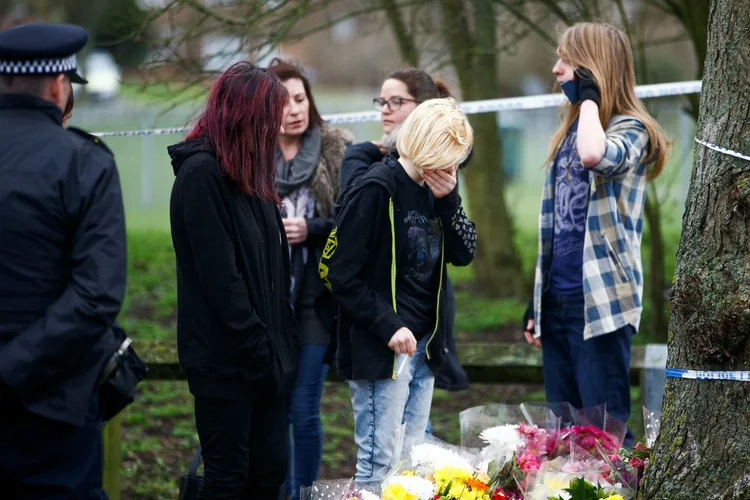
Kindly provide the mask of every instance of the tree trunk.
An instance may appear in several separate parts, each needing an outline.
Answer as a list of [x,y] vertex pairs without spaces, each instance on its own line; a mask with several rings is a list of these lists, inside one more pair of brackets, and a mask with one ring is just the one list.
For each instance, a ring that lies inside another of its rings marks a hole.
[[[499,133],[495,113],[472,115],[471,121],[474,132],[474,155],[465,178],[468,185],[470,216],[477,225],[479,235],[477,253],[474,263],[476,285],[481,292],[494,296],[509,296],[527,299],[529,291],[525,285],[520,259],[514,242],[512,220],[504,198],[504,180],[501,162]],[[495,49],[497,28],[493,0],[477,0],[473,2],[474,12],[474,34],[470,36],[466,4],[456,0],[444,0],[442,4],[446,36],[451,53],[451,57],[459,79],[464,100],[473,100],[493,98],[497,96],[498,69]]]
[[[685,212],[673,294],[668,367],[705,370],[750,370],[750,162],[696,146],[693,174]],[[642,490],[643,499],[663,500],[693,498],[722,500],[747,498],[750,484],[750,382],[677,379],[669,377],[665,387],[660,434],[654,447],[652,461],[646,473]],[[750,152],[750,13],[744,0],[712,0],[709,21],[708,44],[697,134],[699,138],[746,154]]]
[[392,30],[398,46],[400,54],[404,62],[409,65],[415,67],[419,67],[420,58],[420,54],[412,34],[408,30],[403,20],[403,14],[396,4],[394,0],[381,0],[381,5],[385,13]]

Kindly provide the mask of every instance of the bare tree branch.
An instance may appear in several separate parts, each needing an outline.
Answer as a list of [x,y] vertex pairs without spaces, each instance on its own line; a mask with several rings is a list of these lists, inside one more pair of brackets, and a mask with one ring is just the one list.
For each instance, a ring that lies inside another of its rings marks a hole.
[[575,23],[575,21],[567,15],[557,2],[559,0],[538,0],[541,4],[545,6],[548,10],[561,20],[564,24],[569,26]]
[[420,55],[413,36],[407,28],[403,20],[402,13],[394,0],[381,0],[380,3],[385,13],[390,24],[398,45],[403,61],[408,64],[415,67],[419,67]]
[[551,45],[556,47],[556,43],[555,39],[545,32],[539,25],[539,23],[532,20],[526,16],[523,12],[506,0],[492,0],[496,3],[500,5],[510,12],[519,20],[525,24],[545,41]]

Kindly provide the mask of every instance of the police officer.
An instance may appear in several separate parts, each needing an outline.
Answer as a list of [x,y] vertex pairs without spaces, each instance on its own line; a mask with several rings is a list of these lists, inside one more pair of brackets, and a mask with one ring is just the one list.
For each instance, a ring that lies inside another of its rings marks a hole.
[[118,173],[111,152],[97,139],[82,132],[63,129],[63,111],[72,89],[71,82],[86,83],[78,74],[75,54],[86,45],[87,34],[80,26],[33,24],[0,31],[0,498],[107,498],[102,489],[103,452],[97,381],[110,355],[119,347],[111,327],[122,305],[126,274],[126,240],[123,204]]

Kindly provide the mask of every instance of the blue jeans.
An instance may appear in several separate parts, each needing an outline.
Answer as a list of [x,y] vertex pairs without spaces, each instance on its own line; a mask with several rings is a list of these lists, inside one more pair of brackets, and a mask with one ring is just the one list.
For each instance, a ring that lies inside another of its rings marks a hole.
[[329,366],[322,362],[329,345],[323,344],[310,344],[302,346],[298,376],[290,397],[290,422],[291,430],[289,434],[290,468],[287,478],[287,495],[295,500],[299,498],[300,488],[310,486],[318,477],[323,449],[323,434],[320,413],[320,404],[323,389]]
[[[629,420],[631,409],[629,369],[631,352],[631,339],[636,330],[629,325],[614,332],[583,341],[584,322],[584,299],[582,295],[568,296],[549,293],[544,296],[542,311],[542,336],[543,366],[546,400],[551,403],[567,402],[578,408],[589,408],[605,403],[607,414],[625,423]],[[625,440],[625,446],[633,445],[634,436],[629,428]]]
[[[407,359],[405,366],[396,380],[349,380],[355,425],[355,442],[358,448],[355,481],[369,488],[377,490],[391,466],[397,449],[399,431],[403,421],[406,425],[406,434],[402,450],[410,450],[412,446],[423,441],[430,412],[435,378],[426,363],[425,347],[428,340],[428,335],[418,343],[416,352],[413,357]],[[404,355],[397,358],[397,369],[401,365]]]

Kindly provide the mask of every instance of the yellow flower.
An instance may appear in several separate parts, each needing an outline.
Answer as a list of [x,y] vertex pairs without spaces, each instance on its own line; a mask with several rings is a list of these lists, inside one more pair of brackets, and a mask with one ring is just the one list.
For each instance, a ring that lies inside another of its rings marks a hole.
[[618,494],[614,494],[607,497],[607,500],[624,500],[622,496]]
[[453,481],[453,485],[459,483],[463,485],[473,476],[472,471],[466,470],[462,468],[458,468],[447,466],[436,470],[434,473],[434,480],[440,492],[447,484]]
[[472,489],[465,484],[459,483],[458,484],[454,483],[448,493],[448,497],[455,500],[488,500],[489,496],[485,494],[485,490],[481,490]]
[[397,483],[391,483],[383,490],[383,500],[418,500],[418,497],[409,493],[401,484]]

